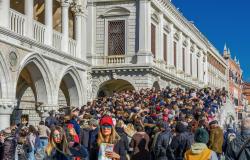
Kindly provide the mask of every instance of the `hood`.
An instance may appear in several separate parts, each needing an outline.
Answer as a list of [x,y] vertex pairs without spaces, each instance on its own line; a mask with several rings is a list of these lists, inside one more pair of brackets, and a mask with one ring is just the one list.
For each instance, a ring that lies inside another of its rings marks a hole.
[[193,143],[195,144],[191,145],[191,152],[194,154],[200,154],[203,150],[207,148],[207,145],[203,143]]

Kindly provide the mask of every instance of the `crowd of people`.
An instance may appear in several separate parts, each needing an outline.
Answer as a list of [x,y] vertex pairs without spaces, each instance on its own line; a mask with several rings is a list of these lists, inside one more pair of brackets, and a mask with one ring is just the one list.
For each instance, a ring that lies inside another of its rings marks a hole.
[[217,118],[221,108],[226,100],[227,93],[225,89],[213,90],[210,88],[185,90],[178,88],[171,88],[167,87],[158,91],[154,89],[142,89],[138,91],[133,90],[116,93],[108,97],[100,97],[92,101],[81,107],[75,107],[69,108],[69,112],[62,114],[57,114],[57,111],[51,111],[49,116],[37,126],[30,125],[28,115],[22,115],[20,124],[14,124],[0,132],[0,159],[7,160],[38,160],[42,159],[55,160],[153,160],[214,160],[221,159],[221,155],[225,155],[226,159],[231,160],[245,160],[250,159],[250,138],[250,117],[243,120],[240,133],[230,124],[225,130],[219,126]]

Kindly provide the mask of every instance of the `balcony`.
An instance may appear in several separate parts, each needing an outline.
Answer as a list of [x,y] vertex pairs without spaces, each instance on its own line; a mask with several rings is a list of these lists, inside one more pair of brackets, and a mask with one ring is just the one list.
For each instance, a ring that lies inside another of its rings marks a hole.
[[[27,17],[24,15],[12,9],[10,9],[9,12],[10,12],[9,23],[9,29],[14,32],[18,34],[26,37],[28,32],[33,32],[31,38],[37,42],[42,44],[46,44],[46,34],[46,26],[43,24],[37,21],[33,20],[32,23],[33,23],[32,28],[33,26],[32,31],[28,31],[27,25],[28,25]],[[53,30],[52,35],[52,47],[57,50],[62,51],[62,41],[63,37],[62,33]],[[77,44],[76,40],[69,38],[68,43],[68,50],[67,52],[72,56],[76,57],[76,51],[77,53],[76,47],[77,49]]]

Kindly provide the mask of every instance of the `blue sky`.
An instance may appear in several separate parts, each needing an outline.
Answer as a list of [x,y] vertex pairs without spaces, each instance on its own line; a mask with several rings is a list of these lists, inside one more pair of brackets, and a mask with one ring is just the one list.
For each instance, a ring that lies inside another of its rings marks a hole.
[[245,81],[250,81],[250,18],[250,0],[188,0],[171,0],[174,4],[183,14],[188,20],[193,21],[196,26],[221,53],[223,52],[224,45],[226,42],[228,49],[230,47],[231,55],[234,59],[235,55],[240,61],[243,72],[243,77]]

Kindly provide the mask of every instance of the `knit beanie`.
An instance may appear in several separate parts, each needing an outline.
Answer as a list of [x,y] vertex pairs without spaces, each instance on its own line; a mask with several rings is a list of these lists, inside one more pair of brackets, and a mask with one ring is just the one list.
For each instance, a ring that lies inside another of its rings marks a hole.
[[202,128],[198,128],[195,133],[194,139],[196,141],[194,142],[201,143],[207,144],[209,140],[209,136],[208,132],[204,129]]

